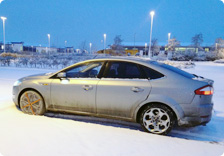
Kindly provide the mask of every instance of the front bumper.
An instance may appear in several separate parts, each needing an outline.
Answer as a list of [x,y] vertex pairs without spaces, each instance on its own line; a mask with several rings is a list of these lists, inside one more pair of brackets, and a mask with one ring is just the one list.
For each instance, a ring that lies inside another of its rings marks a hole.
[[19,92],[19,86],[13,86],[12,95],[12,99],[16,106],[19,106],[18,102],[18,98],[19,94],[18,96]]

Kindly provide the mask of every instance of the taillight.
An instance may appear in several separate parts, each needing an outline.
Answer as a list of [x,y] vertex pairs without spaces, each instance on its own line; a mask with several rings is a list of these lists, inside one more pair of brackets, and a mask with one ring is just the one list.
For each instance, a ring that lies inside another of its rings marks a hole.
[[212,95],[214,91],[212,86],[208,85],[203,87],[202,87],[196,90],[195,89],[195,94],[200,95]]

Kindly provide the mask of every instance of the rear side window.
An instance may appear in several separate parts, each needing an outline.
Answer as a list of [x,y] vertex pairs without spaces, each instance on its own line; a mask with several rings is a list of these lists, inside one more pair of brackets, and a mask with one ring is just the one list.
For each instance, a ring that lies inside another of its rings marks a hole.
[[142,74],[138,66],[139,65],[133,64],[135,63],[123,62],[111,62],[107,73],[105,77],[108,78],[121,78],[128,79],[143,78]]
[[164,77],[164,75],[159,72],[156,71],[150,68],[146,67],[142,66],[144,67],[142,67],[147,77],[147,78],[152,79],[156,79]]

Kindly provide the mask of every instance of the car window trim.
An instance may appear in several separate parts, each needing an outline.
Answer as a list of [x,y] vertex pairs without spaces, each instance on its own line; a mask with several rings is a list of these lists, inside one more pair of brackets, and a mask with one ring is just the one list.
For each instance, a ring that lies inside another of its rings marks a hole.
[[[103,63],[99,73],[98,72],[97,78],[101,79],[103,76],[106,69],[106,65],[108,61],[102,61]],[[100,61],[99,60],[99,62],[100,62]]]
[[[78,67],[79,66],[85,64],[91,63],[102,62],[102,66],[99,73],[96,78],[101,78],[99,75],[101,74],[103,67],[104,69],[105,63],[106,62],[108,62],[103,60],[101,61],[92,61],[83,63],[79,63],[76,65],[69,67],[71,68],[67,68],[63,70],[62,70],[59,72],[58,72],[51,77],[49,78],[52,79],[61,79],[57,77],[57,74],[63,72],[65,72],[71,69],[72,68]],[[69,77],[68,79],[70,79]]]

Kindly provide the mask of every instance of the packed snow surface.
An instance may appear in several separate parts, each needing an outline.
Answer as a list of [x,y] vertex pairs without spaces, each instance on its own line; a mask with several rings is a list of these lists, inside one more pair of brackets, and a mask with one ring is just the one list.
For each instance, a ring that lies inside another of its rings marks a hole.
[[43,116],[34,116],[25,114],[16,108],[12,100],[12,84],[19,78],[29,75],[52,72],[51,70],[4,67],[0,67],[0,155],[9,156],[21,155],[23,156],[30,155],[34,156],[51,155],[85,155],[89,156],[122,155],[127,156],[138,155],[158,155],[207,156],[219,156],[223,154],[224,150],[224,85],[223,81],[224,77],[224,64],[218,64],[210,62],[198,62],[194,68],[184,70],[201,76],[215,80],[214,86],[215,90],[214,99],[214,113],[211,122],[205,126],[200,126],[192,128],[176,128],[171,132],[169,136],[162,136],[150,134],[142,131],[139,125],[131,123],[113,120],[62,114],[56,113],[48,113]]

